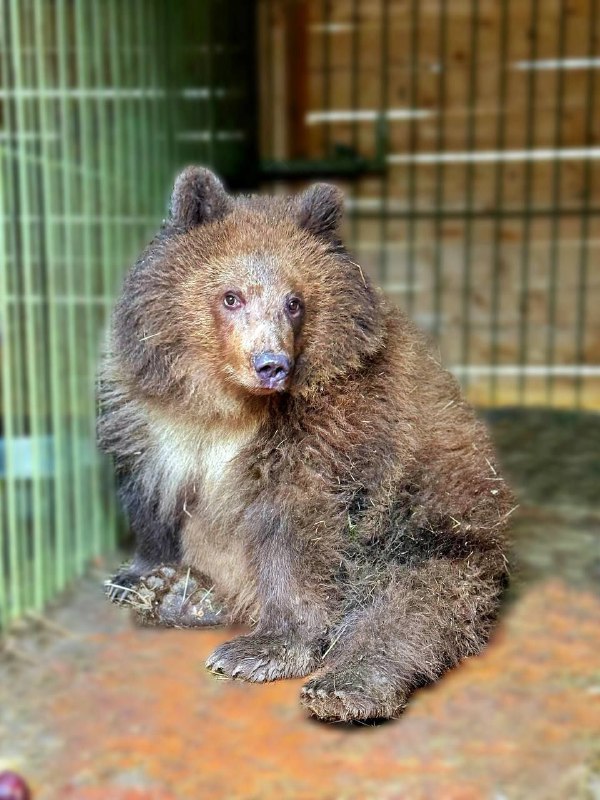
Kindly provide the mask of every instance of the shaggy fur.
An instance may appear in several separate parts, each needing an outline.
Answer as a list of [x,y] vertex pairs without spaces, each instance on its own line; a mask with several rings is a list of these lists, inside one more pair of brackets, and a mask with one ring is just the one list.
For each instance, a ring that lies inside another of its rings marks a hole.
[[[302,690],[302,702],[319,718],[349,720],[394,716],[403,708],[412,691],[481,649],[487,639],[507,580],[505,525],[513,500],[499,473],[486,431],[412,323],[398,309],[391,309],[337,239],[343,199],[335,188],[320,184],[293,198],[229,197],[211,172],[190,167],[175,182],[171,217],[128,275],[116,310],[101,379],[100,445],[115,458],[122,502],[139,543],[133,564],[113,580],[126,588],[166,563],[207,575],[211,592],[228,610],[228,619],[250,623],[253,631],[219,647],[206,664],[215,671],[255,682],[315,673]],[[295,367],[284,385],[273,391],[259,389],[252,359],[265,349],[287,354]],[[236,314],[222,304],[230,289],[246,303]],[[290,297],[299,299],[301,314],[292,319]]]

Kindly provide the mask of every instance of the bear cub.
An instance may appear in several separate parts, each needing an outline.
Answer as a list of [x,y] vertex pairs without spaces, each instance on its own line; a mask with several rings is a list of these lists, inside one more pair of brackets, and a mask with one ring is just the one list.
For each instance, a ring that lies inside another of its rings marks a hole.
[[136,557],[110,582],[114,600],[151,595],[156,621],[180,626],[246,623],[252,631],[218,647],[206,663],[212,671],[254,682],[308,676],[300,700],[313,715],[330,721],[394,717],[404,708],[412,691],[481,649],[488,638],[508,576],[505,524],[513,499],[500,475],[486,430],[463,399],[455,379],[441,367],[424,338],[402,312],[390,306],[339,241],[343,199],[339,189],[320,183],[293,197],[229,196],[214,173],[190,166],[175,181],[170,217],[128,274],[116,307],[100,378],[99,443],[114,458],[121,501],[137,541]]

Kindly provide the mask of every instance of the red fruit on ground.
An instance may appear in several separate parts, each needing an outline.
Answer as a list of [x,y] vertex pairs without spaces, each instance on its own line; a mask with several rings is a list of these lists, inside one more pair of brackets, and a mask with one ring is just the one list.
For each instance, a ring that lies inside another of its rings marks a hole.
[[5,771],[0,774],[0,800],[31,800],[31,794],[28,786],[24,779],[15,772]]

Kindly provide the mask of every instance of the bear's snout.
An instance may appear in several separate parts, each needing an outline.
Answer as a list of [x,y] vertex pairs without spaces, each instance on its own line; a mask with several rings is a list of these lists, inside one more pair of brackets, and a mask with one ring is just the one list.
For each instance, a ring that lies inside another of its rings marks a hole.
[[270,351],[255,354],[252,358],[253,366],[263,388],[275,390],[283,389],[290,374],[293,366],[292,360],[284,353],[277,353]]

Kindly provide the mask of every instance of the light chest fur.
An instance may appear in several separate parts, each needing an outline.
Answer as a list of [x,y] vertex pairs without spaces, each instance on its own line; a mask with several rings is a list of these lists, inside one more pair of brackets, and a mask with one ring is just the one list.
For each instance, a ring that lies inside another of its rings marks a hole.
[[207,575],[217,590],[236,605],[249,605],[250,580],[244,544],[236,529],[236,481],[230,480],[233,461],[256,434],[258,422],[241,427],[227,423],[206,426],[192,425],[185,421],[178,421],[160,414],[152,413],[149,420],[149,442],[144,457],[143,479],[146,491],[159,499],[159,513],[165,518],[175,514],[182,518],[181,533],[182,562]]

